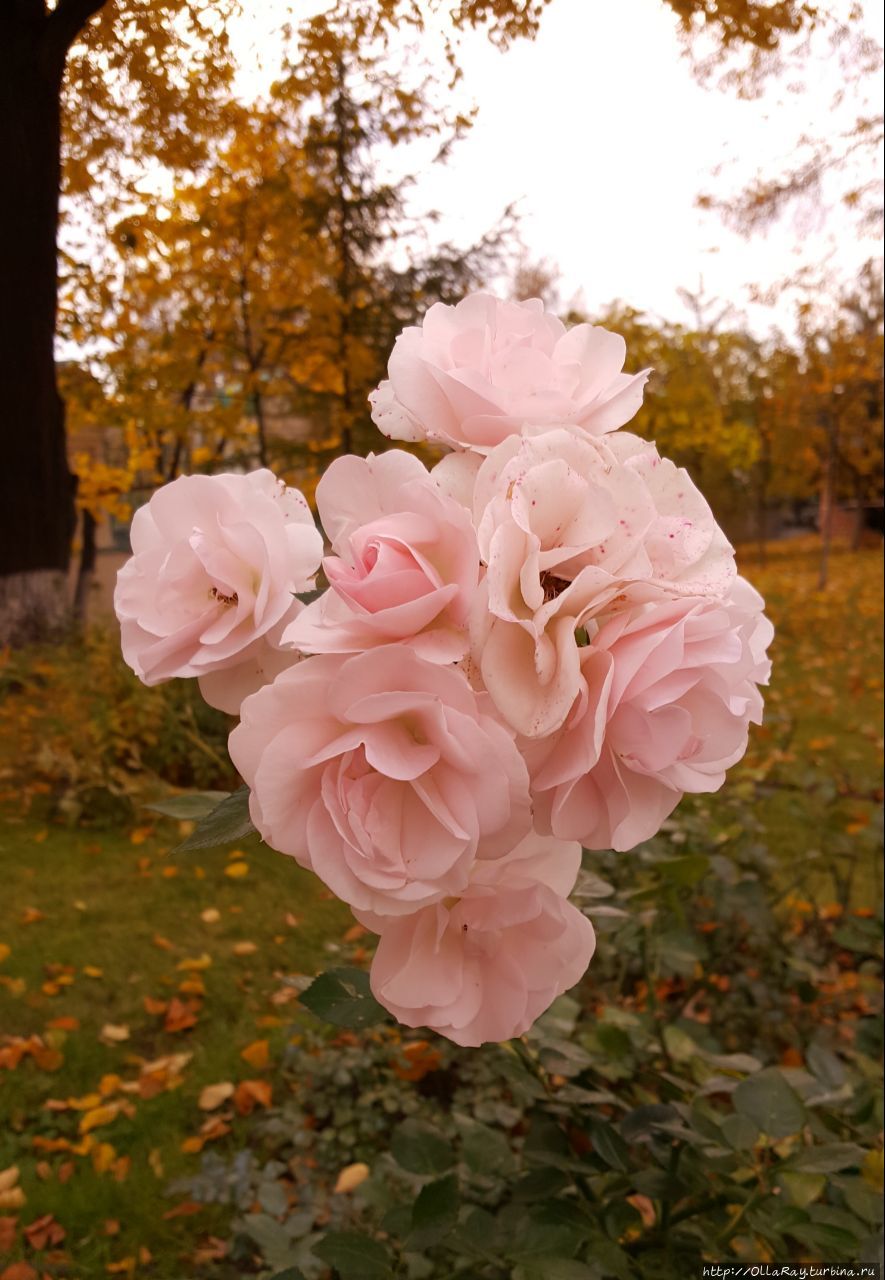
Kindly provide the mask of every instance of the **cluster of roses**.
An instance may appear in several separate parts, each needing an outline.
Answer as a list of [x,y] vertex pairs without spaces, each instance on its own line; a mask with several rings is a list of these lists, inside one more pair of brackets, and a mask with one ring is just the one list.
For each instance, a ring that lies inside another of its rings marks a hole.
[[[334,461],[317,487],[316,501],[330,554],[301,495],[268,472],[182,477],[159,491],[132,521],[132,558],[120,572],[115,599],[126,660],[146,684],[178,676],[198,677],[205,700],[240,717],[230,736],[231,758],[249,787],[252,821],[268,844],[315,872],[379,939],[370,978],[375,995],[403,1024],[429,1027],[465,1046],[518,1035],[583,974],[595,947],[592,925],[568,899],[579,869],[582,848],[627,850],[656,833],[684,793],[714,791],[746,748],[749,721],[760,720],[771,630],[757,593],[736,574],[732,549],[688,475],[622,427],[640,407],[646,374],[624,375],[624,340],[589,324],[567,329],[538,302],[506,303],[480,293],[453,307],[438,305],[397,340],[385,381],[371,398],[374,421],[391,438],[441,445],[451,450],[430,470],[404,449]],[[303,604],[321,562],[329,586],[318,598]]]

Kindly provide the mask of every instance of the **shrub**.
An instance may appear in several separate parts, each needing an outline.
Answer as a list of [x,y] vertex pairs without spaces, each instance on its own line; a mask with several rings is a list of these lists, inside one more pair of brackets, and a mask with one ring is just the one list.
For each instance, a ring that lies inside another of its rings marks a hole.
[[236,780],[226,752],[227,718],[205,705],[192,681],[176,681],[150,689],[136,681],[120,656],[118,634],[96,630],[61,647],[6,654],[0,667],[0,729],[6,745],[1,770],[11,798],[21,794],[27,801],[44,796],[51,815],[71,820],[110,823],[130,817],[134,797],[156,788],[159,781],[178,787],[227,788]]
[[369,995],[364,973],[346,968],[317,980],[301,999],[338,1025],[334,1039],[300,1023],[284,1069],[292,1099],[253,1124],[249,1148],[229,1163],[213,1154],[197,1177],[175,1187],[198,1200],[223,1200],[239,1208],[232,1258],[247,1272],[318,1280],[332,1265],[343,1280],[400,1275],[426,1280],[463,1276],[478,1280],[682,1279],[706,1261],[876,1261],[882,1211],[881,924],[870,912],[836,904],[818,909],[800,897],[754,834],[752,821],[717,827],[701,804],[634,856],[588,855],[578,893],[601,938],[586,982],[558,1001],[523,1040],[474,1052],[392,1027]]

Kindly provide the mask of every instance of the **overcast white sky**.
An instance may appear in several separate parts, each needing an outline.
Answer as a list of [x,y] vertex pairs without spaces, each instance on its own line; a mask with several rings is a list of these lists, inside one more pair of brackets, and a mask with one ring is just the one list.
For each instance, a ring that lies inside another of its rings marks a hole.
[[[470,135],[456,146],[447,165],[427,168],[413,194],[414,209],[437,207],[443,215],[438,234],[465,243],[480,237],[513,200],[523,215],[522,234],[532,257],[553,260],[561,272],[561,296],[566,303],[577,295],[590,311],[618,297],[636,307],[674,318],[684,314],[677,288],[697,289],[701,276],[707,292],[736,304],[758,329],[790,321],[786,303],[774,310],[747,306],[747,287],[780,280],[802,262],[818,262],[829,254],[833,268],[846,275],[878,249],[874,241],[860,241],[846,217],[817,218],[812,210],[748,241],[725,230],[717,215],[698,212],[694,202],[700,190],[731,191],[760,167],[776,173],[803,132],[819,135],[840,125],[830,106],[842,75],[831,56],[811,68],[812,91],[793,95],[777,84],[757,103],[698,85],[680,51],[673,12],[659,0],[552,0],[535,42],[521,41],[501,54],[483,37],[468,38],[462,50],[464,96],[480,104],[478,119]],[[275,43],[269,33],[273,8],[259,0],[245,0],[246,15],[235,42],[246,67],[240,81],[245,96],[266,79],[250,65],[257,56],[272,66]],[[871,5],[867,29],[881,41],[881,8]],[[857,113],[849,98],[840,120],[847,125]],[[725,162],[727,168],[718,180],[712,171]]]

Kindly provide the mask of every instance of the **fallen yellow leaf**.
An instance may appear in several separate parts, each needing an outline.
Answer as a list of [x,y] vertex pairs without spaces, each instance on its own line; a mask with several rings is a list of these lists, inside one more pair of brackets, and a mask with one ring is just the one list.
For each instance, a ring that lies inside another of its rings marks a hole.
[[16,1185],[19,1179],[20,1171],[18,1166],[14,1165],[0,1171],[0,1192],[7,1191]]
[[231,878],[243,878],[248,874],[249,866],[246,862],[240,861],[230,863],[225,869],[225,874]]
[[209,1111],[216,1109],[234,1094],[235,1088],[231,1082],[222,1082],[217,1084],[206,1086],[202,1091],[199,1098],[198,1105],[202,1110]]
[[209,968],[212,963],[212,959],[210,955],[204,952],[199,957],[182,959],[177,965],[177,970],[185,972],[192,972],[201,971]]
[[204,923],[211,924],[217,923],[220,919],[220,913],[217,908],[210,907],[201,912],[200,918]]
[[67,1107],[74,1110],[85,1111],[91,1110],[101,1105],[102,1097],[101,1092],[94,1092],[89,1094],[78,1097],[68,1097],[66,1103]]
[[86,976],[92,978],[99,978],[103,976],[103,970],[96,966],[88,965],[83,967],[82,973]]
[[268,1065],[269,1057],[269,1040],[259,1040],[252,1043],[243,1049],[240,1056],[253,1067],[257,1069],[263,1068]]
[[129,1027],[125,1025],[119,1025],[107,1023],[102,1027],[99,1038],[106,1043],[114,1044],[124,1042],[129,1039],[130,1034]]
[[247,956],[255,953],[258,949],[255,943],[250,941],[242,941],[235,944],[232,949],[234,955],[240,957]]
[[0,943],[0,963],[4,962],[8,958],[11,953],[11,948],[8,944]]
[[137,1264],[135,1256],[128,1256],[115,1263],[110,1263],[106,1265],[106,1270],[108,1274],[133,1274]]
[[334,1193],[348,1193],[354,1190],[370,1176],[370,1170],[367,1164],[359,1162],[345,1167],[339,1173],[334,1189]]
[[107,1103],[87,1111],[80,1120],[79,1128],[80,1134],[85,1134],[98,1127],[111,1123],[119,1113],[119,1105],[115,1103]]
[[0,1210],[14,1210],[22,1208],[26,1202],[26,1197],[21,1187],[17,1186],[5,1191],[0,1191]]
[[114,1148],[111,1144],[104,1142],[100,1142],[94,1147],[91,1153],[92,1162],[95,1172],[100,1174],[106,1172],[112,1168],[116,1159],[116,1152]]

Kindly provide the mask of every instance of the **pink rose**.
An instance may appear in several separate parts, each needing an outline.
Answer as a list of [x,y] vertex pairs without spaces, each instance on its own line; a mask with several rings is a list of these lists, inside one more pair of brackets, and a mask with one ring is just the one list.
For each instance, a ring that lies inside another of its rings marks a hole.
[[199,677],[198,682],[202,697],[211,706],[232,715],[239,715],[240,707],[245,698],[273,681],[276,676],[299,661],[302,655],[293,647],[282,645],[282,633],[303,606],[296,600],[291,610],[268,634],[259,637],[241,653],[235,665],[210,672]]
[[573,885],[581,859],[578,844],[543,841],[533,834],[508,856],[493,862],[476,863],[468,884],[457,901],[439,902],[404,917],[363,921],[381,932],[369,979],[374,995],[400,1022],[411,1027],[426,1026],[461,1045],[472,1047],[491,1041],[501,1041],[523,1034],[556,997],[579,981],[592,957],[596,941],[590,921],[563,896]]
[[774,631],[762,613],[762,599],[743,579],[737,579],[727,601],[692,599],[656,603],[612,616],[581,652],[580,694],[562,729],[543,742],[523,744],[532,776],[536,822],[562,838],[577,839],[587,848],[627,850],[654,835],[685,793],[713,792],[722,785],[727,771],[746,751],[749,722],[761,723],[762,699],[757,685],[767,683],[771,667],[765,653]]
[[593,436],[612,431],[629,421],[640,408],[647,371],[632,376],[622,373],[627,347],[620,336],[583,323],[569,330],[537,300],[510,303],[480,292],[452,306],[437,303],[428,310],[420,327],[409,327],[398,337],[388,365],[389,377],[370,398],[373,420],[383,433],[394,439],[431,441],[486,452],[511,434],[547,428],[551,424],[569,424]]
[[278,481],[268,469],[246,475],[184,476],[158,490],[133,518],[131,536],[133,555],[119,571],[114,599],[125,660],[144,683],[152,685],[173,677],[200,676],[239,664],[253,644],[294,611],[293,594],[310,588],[322,554],[322,540],[303,495]]
[[316,488],[319,514],[335,554],[322,563],[331,588],[306,608],[286,630],[285,641],[309,653],[353,652],[401,640],[427,660],[445,663],[459,660],[467,650],[467,619],[480,568],[474,528],[463,506],[439,490],[420,460],[402,451],[394,450],[364,459],[348,456],[333,462]]
[[472,614],[472,659],[503,718],[526,737],[543,737],[561,725],[579,692],[578,629],[590,626],[596,614],[664,596],[725,596],[735,575],[733,551],[686,473],[658,455],[654,447],[621,432],[598,441],[561,428],[537,436],[508,438],[485,458],[468,487],[466,455],[449,455],[454,461],[442,471],[442,482],[462,495],[470,489],[480,551],[488,569]]
[[458,670],[424,661],[406,646],[392,644],[352,657],[324,655],[304,659],[243,703],[240,724],[229,737],[231,758],[251,790],[251,818],[268,843],[316,873],[338,897],[357,908],[390,915],[409,911],[462,891],[476,858],[495,858],[509,851],[531,826],[527,769],[508,731],[491,716]]

